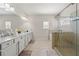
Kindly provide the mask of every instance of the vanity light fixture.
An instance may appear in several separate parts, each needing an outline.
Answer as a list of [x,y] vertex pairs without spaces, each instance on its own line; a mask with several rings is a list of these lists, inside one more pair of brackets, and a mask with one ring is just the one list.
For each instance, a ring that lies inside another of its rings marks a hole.
[[5,4],[5,8],[10,8],[10,5],[6,3]]
[[0,8],[5,8],[3,9],[7,8],[10,8],[10,5],[6,3],[0,3]]
[[10,6],[8,3],[0,3],[0,8],[5,10],[6,11],[10,11],[14,12],[15,10],[15,8]]
[[16,10],[12,7],[8,8],[5,8],[6,11],[14,11]]
[[5,8],[5,4],[1,3],[0,4],[0,8]]
[[22,19],[27,21],[29,19],[25,18],[27,17],[21,16],[21,20]]

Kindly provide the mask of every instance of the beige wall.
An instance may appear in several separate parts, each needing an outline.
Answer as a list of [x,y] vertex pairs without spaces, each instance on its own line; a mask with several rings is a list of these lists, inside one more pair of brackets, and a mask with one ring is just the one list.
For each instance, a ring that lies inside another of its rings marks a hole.
[[[41,39],[40,40],[46,39],[44,40],[49,40],[47,39],[51,36],[48,37],[48,35],[49,35],[51,35],[51,32],[56,30],[57,28],[57,22],[55,18],[53,17],[55,16],[48,15],[44,16],[46,15],[40,15],[32,16],[28,16],[28,21],[25,21],[23,20],[19,17],[15,15],[2,15],[4,16],[0,15],[0,29],[5,29],[5,24],[4,26],[6,20],[7,21],[11,21],[12,23],[12,29],[15,30],[17,28],[21,28],[25,30],[29,29],[27,30],[30,30],[28,31],[33,30],[35,40],[36,39],[37,40]],[[49,22],[49,26],[49,30],[48,30],[44,30],[43,27],[43,21],[48,21]],[[50,29],[50,34],[49,33],[49,31]]]
[[[30,29],[29,30],[31,29],[30,25],[29,21],[25,21],[20,18],[19,16],[13,15],[0,15],[0,29],[5,29],[5,21],[11,21],[12,24],[11,27],[14,31],[18,28],[20,28],[24,30]],[[27,24],[28,22],[29,24]],[[28,28],[27,29],[27,27],[28,27]]]
[[[44,16],[46,15],[35,15],[37,16],[32,16],[32,22],[31,20],[33,29],[35,39],[38,40],[48,40],[48,35],[50,35],[49,32],[50,29],[51,31],[54,30],[52,31],[56,30],[55,27],[56,29],[57,22],[55,18],[53,17],[55,16],[49,15]],[[44,30],[43,27],[43,21],[48,21],[49,23],[49,30]]]

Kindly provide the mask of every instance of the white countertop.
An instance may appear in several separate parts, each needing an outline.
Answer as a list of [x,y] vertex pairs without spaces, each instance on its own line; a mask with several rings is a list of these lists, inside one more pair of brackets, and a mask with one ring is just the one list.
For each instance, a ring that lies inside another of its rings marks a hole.
[[13,39],[18,37],[16,36],[7,36],[9,37],[0,38],[0,44]]
[[0,44],[13,39],[18,38],[20,36],[25,35],[29,33],[30,33],[32,32],[28,32],[24,33],[18,34],[14,36],[11,36],[0,38]]

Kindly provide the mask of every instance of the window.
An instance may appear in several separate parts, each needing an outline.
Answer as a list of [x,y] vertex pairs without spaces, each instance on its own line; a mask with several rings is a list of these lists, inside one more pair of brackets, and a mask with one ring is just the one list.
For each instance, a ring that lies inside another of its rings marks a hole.
[[43,24],[43,29],[49,29],[49,22],[48,21],[44,21]]
[[11,22],[10,21],[6,21],[5,24],[5,28],[7,29],[11,29]]

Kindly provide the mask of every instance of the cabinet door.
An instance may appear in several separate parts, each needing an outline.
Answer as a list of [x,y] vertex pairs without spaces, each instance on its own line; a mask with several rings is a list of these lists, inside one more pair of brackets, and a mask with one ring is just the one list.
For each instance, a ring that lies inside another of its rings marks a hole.
[[27,40],[27,35],[24,35],[24,39],[25,43],[24,41],[24,46],[26,47],[28,43]]
[[3,50],[2,51],[2,56],[17,56],[18,54],[17,44],[14,44],[8,47]]
[[26,36],[25,40],[25,44],[27,47],[28,43],[28,40],[26,35],[25,38]]
[[21,52],[25,47],[25,41],[23,35],[20,39],[19,44],[19,53],[21,53]]
[[32,33],[30,33],[30,42],[32,39]]
[[31,40],[31,33],[29,33],[27,34],[28,38],[27,37],[28,40],[28,44]]

